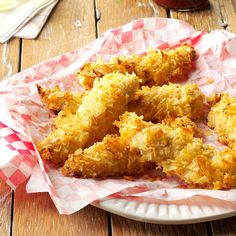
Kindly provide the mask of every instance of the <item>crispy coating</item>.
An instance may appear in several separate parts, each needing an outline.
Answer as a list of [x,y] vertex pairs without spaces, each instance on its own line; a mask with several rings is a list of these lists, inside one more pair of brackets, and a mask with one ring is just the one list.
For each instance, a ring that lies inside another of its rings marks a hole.
[[131,102],[129,105],[129,112],[135,112],[138,116],[143,115],[145,121],[160,121],[166,118],[171,118],[187,116],[187,117],[195,120],[203,117],[204,107],[206,99],[205,97],[196,84],[188,84],[184,85],[174,84],[170,84],[168,85],[164,85],[160,87],[156,86],[151,87],[142,87],[142,89],[137,91],[137,96],[136,101]]
[[[186,116],[194,120],[204,117],[204,109],[206,101],[205,97],[196,84],[188,84],[184,85],[174,84],[170,84],[168,85],[164,85],[160,87],[154,86],[150,88],[145,86],[138,90],[135,96],[134,101],[129,102],[128,109],[130,112],[134,112],[139,115],[143,115],[145,121],[159,122],[164,119],[168,118],[172,118]],[[67,109],[63,109],[74,113],[77,108],[81,102],[79,101],[76,105],[77,97],[81,96],[82,97],[81,93],[72,93],[66,92],[70,98],[70,99],[66,104]],[[51,102],[60,103],[60,101],[56,102],[56,98],[55,96]],[[59,96],[58,99],[62,99]],[[70,102],[73,104],[70,106]],[[48,99],[50,102],[51,98]],[[75,107],[75,109],[72,108]]]
[[197,130],[196,125],[189,119],[185,117],[165,120],[161,123],[157,124],[143,121],[142,117],[138,117],[135,113],[126,113],[121,116],[120,121],[115,122],[120,130],[120,137],[108,135],[102,141],[97,143],[83,151],[80,149],[70,156],[62,169],[64,175],[73,175],[87,178],[89,177],[96,178],[117,177],[121,177],[125,175],[134,175],[147,174],[154,166],[154,164],[161,166],[166,174],[171,176],[176,175],[189,184],[198,187],[218,189],[228,189],[236,186],[236,150],[226,149],[222,151],[218,151],[212,146],[203,143],[202,139],[194,137]]
[[[120,136],[122,141],[123,142],[127,145],[130,145],[131,140],[133,140],[137,133],[144,132],[145,129],[149,128],[151,129],[147,131],[149,132],[162,132],[162,129],[165,129],[167,133],[171,131],[172,130],[180,129],[185,131],[185,134],[190,133],[188,134],[192,137],[198,133],[198,129],[195,123],[188,118],[184,117],[173,119],[170,118],[162,121],[162,123],[154,124],[152,122],[148,122],[144,121],[142,116],[136,116],[138,115],[132,112],[125,112],[124,114],[120,116],[120,120],[119,121],[115,121],[114,123],[119,129]],[[140,145],[144,145],[141,143],[145,140],[140,140],[140,143],[136,146]],[[173,137],[174,140],[176,138],[175,142],[176,140],[177,143],[177,137]]]
[[143,121],[143,118],[138,116],[134,113],[125,112],[120,118],[120,121],[114,123],[119,127],[119,129],[121,140],[125,145],[129,145],[131,149],[139,150],[143,156],[147,160],[152,160],[158,163],[163,160],[168,156],[172,156],[175,152],[176,153],[180,150],[188,143],[192,141],[197,130],[196,124],[186,117],[179,118],[175,119],[169,119],[161,123],[155,124],[148,122]]
[[132,99],[138,87],[138,78],[134,75],[125,75],[118,73],[114,73],[104,76],[103,80],[96,80],[93,89],[85,96],[83,98],[82,102],[77,111],[76,114],[62,114],[60,123],[60,114],[56,124],[56,128],[37,146],[40,152],[42,157],[56,164],[63,164],[68,157],[69,154],[73,153],[76,149],[87,147],[98,141],[101,141],[106,134],[114,131],[113,122],[123,113],[127,110],[127,105],[129,100]]
[[216,156],[213,157],[212,163],[212,167],[214,170],[214,188],[217,189],[229,189],[233,187],[236,187],[236,150],[234,149],[225,149],[222,151],[218,152]]
[[153,161],[158,165],[163,166],[163,171],[169,175],[176,175],[188,183],[205,188],[224,189],[232,188],[236,186],[236,150],[226,149],[219,152],[213,147],[203,143],[202,139],[195,137],[196,127],[191,121],[184,117],[171,121],[165,122],[158,124],[154,124],[144,121],[134,113],[126,113],[121,116],[121,120],[115,124],[120,128],[121,141],[130,147],[131,151],[139,151],[143,159],[150,162]]
[[214,128],[217,133],[219,137],[219,141],[231,147],[236,147],[236,98],[229,96],[231,95],[225,94],[223,94],[218,97],[216,97],[216,102],[212,107],[208,115],[208,125],[212,128]]
[[134,176],[138,176],[143,175],[147,173],[155,167],[154,163],[150,162],[142,161],[139,152],[131,151],[125,147],[118,136],[107,135],[102,142],[98,142],[83,151],[80,149],[75,152],[75,153],[70,155],[68,159],[65,163],[62,169],[62,174],[69,176],[75,176],[87,178],[104,178],[111,177]]
[[229,189],[236,186],[236,151],[231,149],[225,149],[222,151],[218,151],[213,147],[209,145],[202,143],[202,140],[198,139],[194,139],[194,141],[186,145],[176,157],[172,159],[167,159],[166,161],[162,161],[163,171],[169,175],[177,175],[188,183],[198,187],[216,189]]
[[[63,174],[69,176],[76,176],[88,178],[92,177],[93,178],[120,177],[126,175],[137,176],[149,173],[155,166],[153,160],[149,161],[143,158],[139,150],[131,150],[130,147],[125,144],[121,138],[116,135],[107,135],[102,142],[98,142],[89,148],[84,150],[78,149],[75,153],[70,155],[68,160],[65,163],[62,169]],[[164,121],[172,128],[181,126],[186,123],[185,127],[195,128],[195,124],[187,119],[187,122],[184,122],[185,119],[177,119],[177,121],[170,120]],[[126,118],[132,118],[132,114],[133,113],[126,113],[131,115]],[[152,126],[153,126],[152,122],[147,124]],[[172,129],[167,126],[166,129]],[[135,119],[138,116],[134,116]]]
[[58,85],[55,86],[51,89],[44,88],[39,85],[37,85],[38,91],[42,101],[46,107],[50,109],[58,112],[62,110],[71,111],[69,112],[75,113],[78,108],[78,106],[82,103],[82,99],[84,95],[84,93],[78,92],[65,91],[65,92],[60,89]]
[[78,78],[80,82],[85,88],[90,89],[93,87],[93,83],[96,78],[102,77],[106,74],[118,71],[121,73],[135,73],[140,79],[141,85],[147,85],[151,86],[156,85],[162,85],[168,83],[169,81],[176,80],[183,78],[190,71],[192,67],[192,63],[195,57],[195,52],[193,47],[189,45],[183,45],[172,49],[160,50],[154,51],[150,51],[147,55],[141,56],[137,55],[133,55],[128,57],[123,56],[115,58],[108,63],[100,62],[92,63],[88,63],[84,65],[81,69],[76,72]]

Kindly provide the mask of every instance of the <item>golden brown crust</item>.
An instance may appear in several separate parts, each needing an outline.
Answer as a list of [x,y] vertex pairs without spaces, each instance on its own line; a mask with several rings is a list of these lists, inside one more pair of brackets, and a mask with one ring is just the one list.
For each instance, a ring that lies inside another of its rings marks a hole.
[[102,78],[106,74],[114,72],[127,73],[135,73],[140,79],[140,85],[146,85],[151,86],[156,85],[156,86],[165,84],[169,82],[169,81],[183,79],[192,68],[192,63],[195,57],[195,52],[193,47],[189,45],[183,45],[172,49],[168,49],[164,50],[150,51],[147,55],[141,56],[137,55],[133,55],[128,57],[123,56],[115,58],[108,63],[99,62],[93,63],[88,63],[84,65],[81,69],[76,72],[78,78],[81,84],[87,89],[91,89],[93,86],[93,81],[97,78]]
[[80,92],[62,91],[57,84],[56,86],[55,86],[51,89],[44,88],[40,85],[36,85],[38,90],[38,92],[42,101],[47,108],[58,112],[62,110],[71,111],[69,112],[75,113],[78,108],[78,106],[82,103],[82,99],[84,95],[84,93]]
[[88,147],[94,143],[94,142],[102,140],[107,133],[114,131],[113,123],[122,113],[126,111],[128,102],[134,95],[138,86],[138,78],[134,75],[124,75],[119,73],[115,73],[104,76],[103,80],[96,81],[92,90],[85,96],[83,98],[82,102],[77,111],[76,114],[67,113],[66,115],[64,111],[60,112],[55,124],[56,128],[37,146],[43,158],[47,159],[56,164],[62,164],[67,159],[69,154],[73,153],[76,149]]
[[[159,122],[164,119],[168,118],[172,118],[186,116],[194,120],[201,118],[203,120],[205,111],[206,103],[206,98],[200,90],[197,84],[192,84],[181,85],[177,84],[170,84],[159,87],[155,86],[150,88],[145,86],[138,90],[135,96],[134,100],[129,103],[128,109],[130,112],[134,112],[139,115],[144,115],[144,120],[148,121]],[[76,93],[68,92],[70,91],[62,92],[57,86],[52,89],[45,89],[39,86],[38,86],[41,97],[43,101],[47,106],[49,108],[57,111],[64,110],[66,114],[70,112],[73,114],[75,113],[82,101],[82,98],[86,93],[81,94],[80,92]]]
[[149,121],[159,122],[166,118],[170,118],[181,117],[186,116],[191,119],[196,120],[200,118],[203,119],[204,115],[204,108],[206,101],[205,97],[196,84],[188,84],[184,85],[174,84],[170,84],[168,85],[164,85],[160,87],[154,86],[150,88],[148,87],[142,87],[142,89],[137,91],[136,100],[130,103],[128,108],[130,112],[134,112],[138,115],[144,115],[144,120]]
[[[70,176],[77,176],[85,178],[99,178],[147,175],[153,168],[161,166],[166,174],[171,176],[176,175],[192,186],[197,187],[219,189],[228,189],[236,186],[236,151],[232,149],[226,149],[219,151],[214,147],[203,143],[202,139],[197,137],[198,133],[198,128],[192,120],[197,120],[204,117],[205,103],[206,99],[197,85],[191,84],[184,85],[170,84],[159,87],[155,85],[162,85],[180,79],[190,71],[195,54],[193,47],[185,45],[175,48],[157,52],[151,51],[145,56],[133,55],[129,57],[118,57],[107,63],[88,63],[77,73],[82,83],[88,90],[86,94],[63,92],[57,86],[50,90],[38,86],[39,93],[45,105],[50,109],[60,111],[53,124],[52,131],[38,146],[40,152],[43,158],[59,165],[65,164],[62,169],[63,174]],[[212,107],[208,117],[208,123],[219,135],[219,139],[231,147],[236,148],[236,99],[225,94],[220,96],[216,95],[207,100]],[[109,135],[117,132],[118,126],[120,135]],[[145,86],[138,90],[140,84]],[[162,122],[156,124],[151,122]],[[128,110],[133,112],[124,112]]]
[[236,151],[231,149],[226,149],[222,151],[218,151],[213,147],[203,143],[202,139],[195,137],[196,127],[188,118],[179,118],[170,122],[170,121],[159,124],[154,124],[144,121],[134,113],[126,113],[121,116],[121,121],[116,123],[120,130],[121,140],[125,145],[129,146],[132,151],[137,151],[141,153],[142,157],[145,161],[154,161],[157,165],[161,165],[163,167],[163,171],[169,175],[177,175],[182,179],[188,183],[205,188],[224,189],[232,188],[236,186]]
[[69,176],[75,176],[87,178],[102,178],[113,177],[134,176],[138,176],[146,174],[155,167],[155,164],[151,162],[143,162],[138,152],[132,151],[125,147],[118,136],[113,136],[109,135],[104,138],[102,142],[97,143],[87,149],[83,150],[78,150],[73,154],[71,154],[69,158],[65,163],[62,169],[62,174]]
[[214,105],[212,107],[208,115],[208,125],[212,128],[214,128],[217,133],[219,137],[219,141],[227,145],[232,148],[236,147],[236,98],[229,96],[231,95],[225,94],[223,94],[219,96],[216,96],[216,101]]

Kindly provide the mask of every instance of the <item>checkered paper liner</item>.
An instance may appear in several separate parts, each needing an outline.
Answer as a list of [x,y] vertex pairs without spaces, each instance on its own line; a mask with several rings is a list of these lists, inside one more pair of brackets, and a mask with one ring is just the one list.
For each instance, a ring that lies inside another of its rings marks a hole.
[[36,155],[35,150],[31,142],[26,138],[24,136],[8,127],[1,122],[0,123],[0,147],[1,159],[2,159],[1,163],[0,178],[2,179],[14,189],[22,182],[26,180],[26,179],[32,172],[32,170],[37,163],[35,156]]
[[[1,109],[0,118],[1,124],[0,128],[1,134],[0,151],[2,151],[0,166],[0,175],[13,189],[31,175],[27,188],[27,192],[48,192],[60,213],[70,214],[97,200],[101,200],[108,196],[121,197],[135,196],[144,201],[151,198],[156,199],[174,200],[199,195],[208,196],[225,200],[231,203],[236,207],[236,190],[222,191],[182,189],[178,188],[179,183],[172,179],[151,182],[146,180],[129,181],[124,179],[109,179],[105,180],[81,179],[62,176],[59,170],[43,162],[35,147],[35,143],[45,137],[50,130],[53,114],[43,107],[37,92],[36,83],[46,87],[53,87],[56,83],[63,89],[79,90],[80,86],[76,82],[74,71],[81,67],[86,61],[93,61],[100,57],[108,59],[115,55],[129,55],[133,53],[145,53],[149,48],[160,49],[177,46],[183,43],[193,44],[197,52],[196,68],[190,75],[188,82],[198,83],[203,92],[208,95],[212,92],[220,92],[227,91],[234,95],[236,90],[236,35],[223,31],[214,31],[209,34],[197,32],[189,25],[182,21],[163,18],[142,18],[121,27],[109,30],[94,41],[82,49],[65,54],[42,63],[2,81],[0,85],[0,101]],[[218,147],[223,146],[217,142],[216,135],[209,136],[207,142]],[[12,135],[10,140],[7,135]]]

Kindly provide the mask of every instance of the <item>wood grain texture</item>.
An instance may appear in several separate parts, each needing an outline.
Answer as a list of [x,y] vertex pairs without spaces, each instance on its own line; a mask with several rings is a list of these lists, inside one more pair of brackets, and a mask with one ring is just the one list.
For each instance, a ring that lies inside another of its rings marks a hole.
[[214,221],[211,223],[212,227],[213,234],[214,236],[218,235],[223,236],[236,236],[236,217],[232,217],[224,220],[220,220]]
[[202,235],[207,235],[206,225],[204,223],[200,224],[188,225],[159,225],[143,223],[130,220],[124,218],[119,216],[113,215],[112,220],[112,235],[115,236],[136,236],[140,235],[157,236],[161,235],[165,236],[182,235],[199,235],[204,236]]
[[[52,236],[65,235],[99,235],[103,236],[108,234],[107,215],[104,211],[89,206],[75,214],[68,216],[60,216],[47,193],[26,194],[24,184],[16,190],[15,195],[13,233],[14,236],[29,235],[48,235]],[[38,39],[34,40],[23,40],[22,49],[22,69],[24,69],[60,54],[79,48],[95,38],[96,33],[95,29],[94,6],[93,0],[86,1],[68,0],[62,0],[58,4],[40,35]]]
[[[0,44],[0,80],[4,79],[4,78],[8,77],[17,72],[18,68],[19,54],[19,40],[17,39],[13,39],[15,40],[10,40],[8,43]],[[0,235],[6,235],[6,236],[10,235],[11,219],[12,196],[12,191],[0,178]],[[0,157],[3,158],[5,157]]]
[[39,36],[37,40],[23,40],[22,53],[22,69],[27,68],[37,63],[51,58],[60,54],[80,48],[84,46],[91,41],[95,39],[96,33],[95,29],[94,6],[93,0],[84,1],[68,0],[61,0],[55,8],[52,13],[48,21],[43,30]]
[[0,44],[0,66],[1,64],[0,71],[0,80],[1,80],[8,77],[17,72],[18,68],[19,56],[19,39],[13,39],[6,43],[2,44]]
[[11,214],[12,196],[12,191],[1,179],[0,181],[0,235],[6,235],[6,236],[10,235],[11,219]]
[[167,17],[165,8],[160,7],[151,0],[110,0],[108,5],[108,1],[104,0],[96,0],[96,6],[99,11],[101,15],[100,19],[98,22],[98,33],[100,34],[109,29],[110,28],[117,27],[130,22],[135,19],[143,17]]
[[19,187],[16,192],[14,218],[13,232],[13,236],[32,235],[37,236],[48,235],[52,236],[65,235],[71,235],[69,236],[79,235],[94,236],[92,235],[104,236],[108,235],[107,216],[105,212],[101,210],[91,206],[87,207],[76,213],[68,216],[63,215],[59,215],[58,212],[48,194],[46,193],[26,194],[25,190],[25,186],[24,184]]
[[210,0],[210,8],[205,10],[199,11],[185,12],[181,12],[171,11],[170,14],[171,17],[183,20],[191,24],[196,30],[203,31],[210,31],[216,29],[222,29],[223,27],[222,22],[221,11],[218,0]]
[[225,28],[229,31],[236,33],[236,0],[219,0],[219,4],[221,12],[223,24]]

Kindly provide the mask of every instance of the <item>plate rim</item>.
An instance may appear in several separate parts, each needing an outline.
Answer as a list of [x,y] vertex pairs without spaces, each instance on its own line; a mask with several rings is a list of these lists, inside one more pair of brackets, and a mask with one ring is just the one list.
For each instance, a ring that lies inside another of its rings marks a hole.
[[[141,217],[134,212],[127,212],[121,209],[122,210],[117,210],[117,209],[112,207],[112,206],[107,205],[109,201],[111,201],[117,199],[127,202],[131,203],[133,202],[137,203],[138,201],[126,199],[124,198],[115,198],[113,197],[108,199],[100,201],[94,202],[91,205],[111,213],[122,217],[140,222],[155,224],[175,225],[186,224],[190,224],[201,223],[210,221],[215,220],[225,219],[227,218],[236,216],[236,209],[228,209],[221,213],[213,214],[197,217],[188,218],[187,215],[185,219],[167,219],[166,217],[162,218],[161,217],[156,218],[151,216],[145,216]],[[151,204],[155,204],[159,205],[156,203],[149,203]]]

